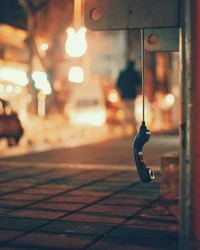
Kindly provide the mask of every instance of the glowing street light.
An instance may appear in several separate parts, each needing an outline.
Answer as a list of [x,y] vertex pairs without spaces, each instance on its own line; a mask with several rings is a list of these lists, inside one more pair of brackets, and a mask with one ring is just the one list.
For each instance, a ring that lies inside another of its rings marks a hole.
[[71,27],[67,29],[68,38],[65,45],[65,49],[67,54],[72,57],[80,57],[84,55],[87,49],[87,44],[85,34],[86,36],[86,31],[87,31],[85,27],[81,27],[77,32]]
[[81,67],[73,66],[75,67],[71,67],[69,72],[68,77],[69,81],[75,83],[82,83],[84,80],[84,72],[82,68]]
[[43,51],[46,51],[48,48],[49,47],[47,43],[43,43],[40,45],[40,49]]
[[68,38],[65,45],[65,49],[67,54],[72,57],[80,57],[84,55],[87,49],[86,34],[87,29],[84,27],[82,27],[81,17],[82,19],[81,12],[81,0],[74,0],[74,28],[70,27],[66,30],[68,37]]

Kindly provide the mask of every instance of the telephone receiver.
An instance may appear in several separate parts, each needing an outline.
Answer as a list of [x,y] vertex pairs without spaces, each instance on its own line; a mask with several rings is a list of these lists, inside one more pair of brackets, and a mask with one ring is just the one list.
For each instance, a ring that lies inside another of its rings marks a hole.
[[137,169],[138,173],[140,177],[141,181],[147,183],[151,181],[156,178],[155,177],[154,174],[150,168],[147,168],[145,163],[143,159],[143,155],[142,150],[145,143],[149,140],[150,136],[150,131],[147,129],[144,121],[143,120],[139,131],[135,137],[134,142],[134,156]]

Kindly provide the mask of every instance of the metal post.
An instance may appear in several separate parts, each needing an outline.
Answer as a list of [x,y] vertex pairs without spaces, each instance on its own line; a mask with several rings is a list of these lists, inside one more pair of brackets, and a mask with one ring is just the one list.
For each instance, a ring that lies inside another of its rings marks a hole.
[[180,250],[200,250],[200,44],[200,0],[180,0],[181,16],[180,42],[181,62],[181,67],[182,111],[182,117],[180,134],[181,136],[181,173],[180,180],[181,180],[180,195]]

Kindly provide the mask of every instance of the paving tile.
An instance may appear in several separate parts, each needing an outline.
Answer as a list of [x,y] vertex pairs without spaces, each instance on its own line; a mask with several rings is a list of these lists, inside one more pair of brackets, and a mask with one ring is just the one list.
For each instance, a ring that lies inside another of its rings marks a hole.
[[21,218],[15,217],[0,217],[0,229],[3,230],[12,230],[25,231],[32,230],[37,227],[42,225],[48,222],[50,220],[38,219]]
[[109,224],[104,224],[104,225],[96,223],[90,223],[82,222],[70,221],[58,220],[38,229],[37,231],[40,232],[46,232],[51,233],[49,232],[56,233],[63,233],[67,234],[69,233],[74,235],[78,234],[89,235],[99,235],[104,234],[114,226],[115,225]]
[[105,205],[115,205],[132,206],[147,206],[150,202],[154,200],[156,198],[152,199],[143,199],[142,197],[140,198],[134,197],[132,196],[128,198],[126,197],[119,197],[114,196],[110,197],[98,203],[98,204]]
[[[10,246],[12,247],[6,246],[0,246],[0,249],[3,250],[22,250],[22,248],[18,247],[15,247],[13,246],[14,247]],[[37,249],[29,249],[32,250],[39,250]],[[24,247],[23,249],[24,250]]]
[[0,209],[0,215],[8,212],[12,210],[11,209],[1,208]]
[[123,217],[112,215],[102,214],[91,212],[87,212],[79,211],[73,214],[68,215],[62,218],[62,220],[71,221],[83,222],[92,223],[99,223],[103,224],[104,223],[108,224],[112,224],[116,225],[124,222],[125,219],[123,215]]
[[43,201],[45,202],[41,202],[30,206],[29,208],[32,209],[38,209],[42,210],[40,209],[51,211],[71,211],[79,209],[84,206],[84,204],[74,203],[63,203],[51,202]]
[[22,200],[23,201],[13,200],[0,200],[0,208],[13,209],[18,209],[18,208],[26,206],[32,204],[32,201],[28,201]]
[[[0,242],[1,244],[6,241],[10,240],[17,236],[21,235],[23,232],[21,231],[3,230],[0,230]],[[0,248],[1,250],[1,246]]]
[[37,201],[45,199],[45,198],[49,197],[49,195],[43,194],[36,194],[38,195],[30,194],[24,194],[18,193],[15,193],[11,194],[7,194],[3,196],[0,197],[0,200],[18,200],[33,201]]
[[91,241],[95,239],[95,237],[94,236],[72,235],[60,234],[56,234],[50,233],[52,234],[44,233],[30,233],[21,237],[20,237],[12,242],[13,243],[8,245],[12,246],[13,245],[24,247],[28,250],[29,248],[32,249],[61,249],[65,250],[70,249],[81,249],[88,245]]
[[58,184],[52,183],[49,183],[45,184],[37,185],[37,189],[46,189],[55,190],[59,190],[60,192],[69,191],[67,190],[71,189],[71,185],[66,184],[68,183],[64,184]]
[[55,202],[61,202],[74,203],[78,203],[89,204],[99,200],[100,198],[101,197],[91,196],[82,195],[77,196],[79,195],[74,196],[70,195],[62,195],[58,196],[48,199],[48,201]]
[[129,226],[133,226],[139,228],[144,228],[149,229],[154,228],[152,229],[156,228],[160,230],[164,230],[177,231],[179,230],[179,222],[175,219],[172,217],[168,217],[168,219],[162,218],[164,217],[158,218],[149,218],[141,216],[137,216],[132,219],[126,222],[125,225]]
[[10,185],[7,184],[9,183],[4,183],[0,184],[0,186],[1,194],[8,193],[6,192],[11,192],[19,189],[19,187],[12,184]]
[[86,208],[81,211],[92,212],[98,212],[100,214],[108,214],[122,216],[131,216],[133,215],[141,209],[143,208],[141,207],[126,206],[110,205],[93,205],[91,206]]
[[15,187],[16,189],[17,190],[21,188],[27,188],[38,183],[36,180],[26,179],[16,179],[18,180],[14,180],[10,182],[7,182],[6,185],[11,187]]
[[74,190],[69,192],[67,195],[72,195],[76,196],[76,195],[80,196],[81,195],[86,196],[84,195],[89,196],[102,197],[107,196],[111,194],[111,192],[106,192],[94,191],[96,192],[89,190],[85,190],[81,188],[80,189]]
[[65,212],[61,212],[47,211],[36,209],[38,210],[32,210],[28,208],[26,209],[18,210],[10,212],[7,216],[11,217],[11,216],[24,218],[28,218],[45,219],[50,219],[50,220],[58,218],[63,215],[67,213]]
[[155,227],[147,228],[145,226],[143,227],[138,227],[134,225],[124,225],[116,229],[110,234],[111,236],[120,237],[128,237],[137,239],[139,238],[143,238],[144,240],[149,239],[154,239],[154,240],[158,239],[162,240],[161,239],[165,240],[167,239],[169,240],[178,238],[178,232],[176,231],[170,231],[166,229],[163,228],[155,229]]
[[61,188],[62,189],[56,188],[57,189],[42,188],[43,187],[38,188],[37,186],[33,188],[29,188],[19,192],[17,193],[30,194],[34,194],[38,195],[36,194],[53,195],[58,194],[66,190],[66,187],[65,189]]
[[159,239],[159,237],[157,240],[153,239],[146,239],[144,240],[143,238],[139,239],[128,238],[118,237],[106,237],[101,240],[87,249],[88,250],[136,250],[169,250],[169,248],[173,242],[168,240]]

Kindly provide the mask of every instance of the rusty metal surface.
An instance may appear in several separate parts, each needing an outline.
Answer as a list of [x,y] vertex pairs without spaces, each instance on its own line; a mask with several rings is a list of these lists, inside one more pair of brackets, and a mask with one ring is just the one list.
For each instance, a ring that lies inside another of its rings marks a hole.
[[91,30],[109,30],[126,29],[149,28],[160,28],[175,27],[179,27],[179,0],[85,0],[84,17],[86,27]]
[[[172,52],[179,51],[179,28],[168,28],[164,29],[145,29],[144,32],[144,44],[145,50],[150,51],[157,51]],[[155,44],[151,44],[151,38],[154,38],[155,36],[156,40]]]

